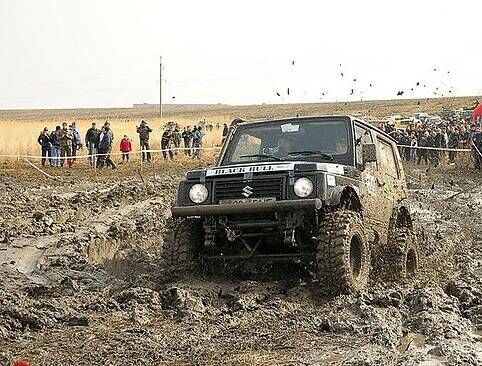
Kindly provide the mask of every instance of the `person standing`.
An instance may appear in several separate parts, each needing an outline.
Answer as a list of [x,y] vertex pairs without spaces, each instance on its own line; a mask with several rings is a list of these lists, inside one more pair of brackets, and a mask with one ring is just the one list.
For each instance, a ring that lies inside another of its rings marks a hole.
[[72,134],[73,139],[72,140],[72,165],[75,161],[76,159],[77,150],[81,148],[82,146],[82,142],[80,134],[76,127],[76,121],[72,122],[69,128]]
[[186,127],[185,127],[183,132],[181,136],[184,142],[184,154],[188,156],[191,156],[191,147],[192,133],[189,125]]
[[177,126],[176,126],[173,131],[172,134],[172,142],[174,146],[175,150],[174,149],[174,154],[177,155],[181,144],[181,135]]
[[[458,147],[460,138],[457,126],[449,128],[448,143],[448,148],[453,149],[457,149]],[[454,165],[456,160],[457,152],[453,151],[449,151],[449,164]]]
[[41,147],[41,157],[42,155],[41,162],[41,166],[45,166],[47,159],[51,154],[50,155],[51,143],[50,138],[47,127],[46,126],[40,134],[37,140]]
[[110,134],[111,142],[112,145],[114,141],[114,132],[109,122],[105,120],[104,127],[108,127],[105,131]]
[[418,142],[418,146],[422,148],[422,149],[419,149],[418,156],[417,164],[419,165],[421,163],[422,159],[425,161],[425,164],[428,164],[428,153],[427,149],[423,149],[424,148],[422,147],[427,147],[429,144],[429,132],[427,131],[420,134],[420,137]]
[[471,146],[472,154],[474,162],[474,168],[477,170],[481,170],[482,166],[482,132],[481,127],[475,127],[474,131],[471,138]]
[[52,132],[50,136],[51,146],[51,166],[56,167],[60,167],[60,139],[59,135],[61,128],[60,126],[56,126],[56,130]]
[[110,128],[109,126],[104,126],[102,136],[98,148],[100,157],[99,158],[99,168],[102,168],[104,165],[108,167],[112,167],[112,169],[116,169],[116,165],[112,160],[110,155],[112,148],[112,136],[109,132]]
[[140,148],[142,152],[142,160],[143,162],[147,160],[147,162],[151,162],[151,156],[149,144],[149,140],[150,134],[153,130],[147,125],[146,121],[142,120],[140,125],[136,130],[139,135],[140,143]]
[[194,131],[193,138],[193,158],[201,159],[200,158],[200,153],[202,146],[202,139],[204,135],[202,131],[202,127],[200,126]]
[[100,132],[100,130],[96,128],[96,124],[97,123],[93,122],[92,127],[87,130],[85,138],[85,142],[88,150],[88,155],[89,155],[88,159],[89,163],[91,166],[95,166],[96,162],[96,157],[98,140]]
[[168,155],[172,160],[174,156],[171,146],[172,138],[172,134],[169,128],[166,128],[161,137],[161,148],[164,160],[168,160]]
[[417,160],[417,152],[418,142],[415,131],[411,133],[410,140],[410,145],[411,147],[410,152],[410,156],[411,160],[415,163]]
[[59,133],[60,147],[60,157],[61,159],[60,164],[62,168],[66,159],[68,167],[72,167],[72,162],[71,158],[72,154],[72,143],[73,137],[71,132],[68,128],[67,122],[62,123],[62,128]]
[[226,138],[229,132],[229,129],[226,123],[224,123],[222,134],[222,143],[224,144]]
[[121,141],[120,144],[120,150],[122,153],[122,162],[128,162],[129,160],[129,154],[132,150],[131,141],[126,134],[124,137]]

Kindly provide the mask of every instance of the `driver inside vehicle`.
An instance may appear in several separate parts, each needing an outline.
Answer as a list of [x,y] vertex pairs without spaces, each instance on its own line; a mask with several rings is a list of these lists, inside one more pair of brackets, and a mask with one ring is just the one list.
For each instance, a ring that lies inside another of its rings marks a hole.
[[290,136],[286,136],[282,135],[278,138],[278,142],[276,151],[276,155],[280,157],[287,157],[290,152],[292,152],[295,144],[294,138]]

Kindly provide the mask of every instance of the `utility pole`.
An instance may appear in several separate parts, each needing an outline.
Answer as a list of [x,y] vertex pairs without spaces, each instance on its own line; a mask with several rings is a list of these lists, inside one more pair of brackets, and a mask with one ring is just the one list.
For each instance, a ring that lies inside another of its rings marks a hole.
[[159,103],[160,107],[159,108],[160,118],[162,119],[163,114],[162,111],[162,82],[163,84],[162,75],[162,56],[160,56],[160,91]]

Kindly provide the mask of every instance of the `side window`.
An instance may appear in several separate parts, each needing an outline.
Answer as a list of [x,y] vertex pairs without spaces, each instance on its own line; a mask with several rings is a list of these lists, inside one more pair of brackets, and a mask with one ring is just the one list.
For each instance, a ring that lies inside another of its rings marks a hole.
[[355,124],[355,147],[356,161],[357,165],[361,165],[363,163],[362,156],[362,147],[364,144],[368,144],[373,142],[371,134],[369,130],[359,125]]
[[388,175],[394,178],[398,178],[398,172],[396,162],[392,145],[380,139],[377,139],[378,141],[379,156],[381,169]]

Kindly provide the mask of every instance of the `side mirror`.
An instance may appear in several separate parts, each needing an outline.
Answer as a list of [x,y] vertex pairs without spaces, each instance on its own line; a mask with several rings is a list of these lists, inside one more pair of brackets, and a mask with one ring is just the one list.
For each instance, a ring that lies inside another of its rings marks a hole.
[[376,150],[376,145],[373,143],[369,144],[366,144],[362,145],[362,158],[363,164],[364,164],[377,161]]

